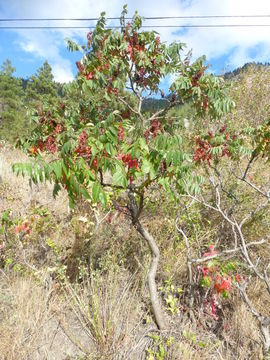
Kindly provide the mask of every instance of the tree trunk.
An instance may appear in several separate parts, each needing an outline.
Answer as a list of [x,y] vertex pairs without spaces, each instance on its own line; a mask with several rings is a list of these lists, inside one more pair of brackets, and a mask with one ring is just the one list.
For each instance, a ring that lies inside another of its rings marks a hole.
[[158,295],[156,281],[155,282],[159,260],[160,254],[159,249],[153,237],[141,224],[138,219],[134,225],[136,229],[142,236],[147,242],[151,251],[152,257],[150,267],[148,274],[148,283],[152,308],[156,323],[159,329],[162,330],[166,328],[166,324],[163,315]]
[[260,327],[264,342],[263,341],[264,350],[264,354],[265,356],[269,355],[270,345],[270,337],[269,328],[270,318],[266,318],[262,317],[262,319],[259,319],[260,323]]
[[160,254],[159,249],[153,237],[142,225],[139,220],[139,217],[143,208],[144,195],[142,191],[139,195],[140,199],[138,204],[135,199],[134,192],[134,185],[130,184],[128,195],[129,199],[129,204],[128,206],[132,220],[133,225],[143,238],[146,240],[151,251],[151,261],[150,268],[148,274],[148,282],[150,297],[152,308],[156,323],[159,329],[162,330],[166,328],[166,325],[161,307],[157,290],[156,281],[156,275],[159,262]]

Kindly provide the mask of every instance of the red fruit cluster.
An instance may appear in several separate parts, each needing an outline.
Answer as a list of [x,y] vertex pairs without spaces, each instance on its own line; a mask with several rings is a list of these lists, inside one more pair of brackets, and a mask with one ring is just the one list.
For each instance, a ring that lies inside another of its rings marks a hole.
[[140,86],[147,87],[154,87],[157,80],[156,78],[161,76],[160,68],[164,65],[161,59],[160,61],[157,56],[162,53],[162,49],[159,36],[156,37],[154,41],[154,45],[151,51],[146,51],[145,41],[139,39],[138,35],[134,30],[130,35],[128,27],[126,29],[125,35],[122,41],[127,42],[127,50],[122,53],[122,58],[128,57],[131,62],[135,64],[135,71],[134,82]]
[[151,121],[151,125],[149,130],[153,137],[156,137],[159,131],[162,132],[163,132],[163,129],[161,123],[156,119],[155,119]]
[[149,141],[150,135],[154,138],[155,137],[156,137],[159,132],[163,132],[163,129],[161,123],[156,119],[155,119],[151,121],[151,125],[150,125],[149,129],[144,132],[144,137],[147,143]]
[[[41,152],[45,150],[49,151],[51,153],[55,153],[58,149],[56,142],[56,136],[61,133],[65,130],[65,126],[63,122],[59,122],[53,115],[51,111],[44,112],[40,103],[39,102],[37,111],[37,115],[39,115],[39,119],[40,127],[42,127],[42,132],[44,135],[48,135],[47,141],[43,141],[39,140],[37,143],[32,145],[29,150],[30,155],[36,155],[39,151]],[[60,102],[59,107],[63,113],[65,110],[65,104]]]
[[202,109],[207,110],[208,106],[208,96],[206,95],[207,96],[203,96],[203,100],[201,101],[202,100],[198,100],[197,104],[199,108],[204,108]]
[[91,148],[89,147],[84,146],[80,145],[78,145],[74,150],[75,153],[80,156],[86,159],[92,158],[91,157]]
[[226,147],[225,146],[222,150],[221,158],[222,157],[227,156],[231,156],[231,154],[228,148]]
[[220,133],[224,133],[227,128],[227,126],[225,123],[219,130]]
[[[39,115],[39,123],[44,127],[43,132],[48,134],[53,132],[56,134],[60,133],[61,132],[65,129],[65,127],[63,123],[59,123],[59,121],[54,118],[50,110],[45,113],[42,111],[42,108],[40,104],[38,111]],[[59,105],[60,109],[64,112],[65,108],[65,104],[64,103],[60,103]]]
[[145,136],[146,143],[148,143],[150,135],[150,131],[148,130],[147,129],[144,133],[144,138]]
[[49,136],[46,142],[45,141],[45,146],[47,150],[48,151],[52,153],[55,153],[57,150],[57,145],[56,145],[54,136]]
[[79,140],[79,145],[83,146],[85,145],[88,138],[88,135],[86,131],[85,130],[79,135],[78,142]]
[[86,79],[89,80],[93,79],[94,75],[94,73],[93,72],[89,72],[86,76]]
[[206,160],[209,164],[212,157],[210,150],[211,146],[207,140],[200,139],[196,139],[196,144],[197,142],[198,147],[195,151],[195,153],[193,157],[193,160],[196,162],[202,162]]
[[124,111],[126,112],[122,112],[121,115],[123,119],[129,119],[131,115],[130,112],[131,111]]
[[90,159],[91,157],[91,147],[87,146],[86,145],[88,137],[88,135],[85,130],[79,135],[78,141],[78,145],[74,150],[74,152],[78,155],[84,157],[82,158]]
[[95,169],[99,169],[101,165],[101,160],[100,158],[98,162],[97,158],[94,158],[91,165],[91,168],[97,170]]
[[138,164],[138,160],[135,158],[131,158],[131,155],[129,154],[118,154],[117,159],[117,160],[121,160],[124,164],[124,165],[128,167],[127,174],[128,180],[129,178],[130,184],[133,180],[133,177],[130,172],[130,170],[135,169],[139,170],[140,169]]
[[[215,142],[213,142],[214,137],[215,139],[215,134],[211,131],[209,131],[207,136],[203,138],[196,138],[195,141],[198,147],[196,148],[195,153],[192,159],[196,162],[200,162],[207,161],[210,165],[210,162],[212,158],[211,149],[215,148],[216,147],[222,146],[221,158],[222,157],[226,156],[231,157],[231,154],[232,155],[229,149],[229,141],[234,140],[232,136],[231,139],[228,133],[225,134],[224,138],[221,143]],[[219,130],[220,134],[224,133],[226,129],[226,125],[223,125]]]
[[117,156],[117,160],[121,160],[125,165],[126,166],[128,166],[128,170],[132,168],[134,168],[139,169],[138,160],[135,158],[131,158],[131,155],[129,154],[120,154]]
[[124,140],[124,128],[121,126],[119,126],[118,129],[118,143],[119,143]]
[[197,86],[198,84],[199,79],[201,78],[205,71],[206,67],[203,66],[199,71],[192,76],[192,81],[191,79],[192,86]]
[[[145,46],[143,42],[139,41],[138,36],[139,35],[135,32],[134,31],[130,37],[129,36],[128,43],[128,53],[130,57],[132,62],[134,63],[136,60],[135,52],[137,51],[140,53],[145,51]],[[125,40],[127,38],[124,38],[124,42]]]
[[57,124],[55,128],[55,133],[57,134],[61,133],[64,129],[63,125],[59,124]]
[[144,132],[144,136],[146,140],[147,143],[149,140],[150,134],[152,137],[156,137],[158,134],[158,132],[163,132],[163,128],[160,122],[156,119],[155,119],[151,121],[151,123],[150,128]]
[[110,94],[112,93],[116,95],[117,97],[118,93],[118,89],[114,88],[111,86],[107,86],[106,91],[109,95]]
[[84,74],[85,72],[85,67],[80,63],[82,62],[76,61],[76,64],[79,74]]

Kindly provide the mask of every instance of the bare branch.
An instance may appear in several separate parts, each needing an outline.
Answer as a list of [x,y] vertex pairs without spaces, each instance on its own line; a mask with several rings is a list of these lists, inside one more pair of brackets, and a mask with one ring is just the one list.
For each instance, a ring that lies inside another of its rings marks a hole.
[[270,193],[269,195],[270,188],[267,193],[256,186],[256,185],[246,179],[247,175],[252,163],[256,157],[254,156],[255,157],[251,157],[246,168],[244,172],[242,170],[239,163],[238,162],[238,167],[241,175],[240,177],[233,171],[232,170],[233,175],[239,180],[242,181],[252,188],[254,190],[259,193],[270,201]]
[[235,285],[236,287],[239,291],[241,296],[245,302],[248,306],[252,314],[259,320],[259,319],[261,316],[261,314],[256,311],[258,310],[256,310],[248,297],[244,284],[240,285],[236,283]]
[[144,121],[145,120],[141,113],[142,112],[140,112],[136,110],[131,106],[130,105],[129,103],[125,101],[125,99],[119,96],[118,98],[120,102],[121,102],[126,106],[127,106],[129,110],[140,117],[142,121],[143,120]]
[[[192,262],[195,263],[202,263],[216,258],[221,257],[228,255],[234,254],[242,250],[242,247],[238,247],[236,248],[230,249],[211,255],[202,258],[196,259],[192,259]],[[269,234],[269,236],[258,241],[254,241],[247,244],[246,245],[247,248],[253,246],[257,246],[265,243],[269,240],[270,236]]]
[[179,219],[177,218],[175,222],[175,226],[177,230],[183,237],[185,241],[186,249],[186,253],[187,263],[189,278],[190,294],[189,303],[190,309],[193,305],[194,301],[194,285],[193,278],[192,263],[191,252],[188,238],[185,233],[181,227],[179,227],[178,222]]
[[265,270],[264,268],[264,280],[267,286],[268,293],[270,294],[270,280],[268,275],[268,271],[270,264],[270,262],[266,268]]
[[240,223],[240,227],[241,229],[243,225],[256,214],[261,210],[268,206],[269,206],[269,202],[267,200],[266,202],[258,205],[256,209],[252,211],[244,218],[242,220]]
[[234,235],[235,243],[235,249],[237,247],[238,243],[238,238],[237,234],[235,230],[235,226],[232,226],[232,230]]
[[251,268],[260,279],[264,281],[264,277],[259,271],[257,267],[251,260],[249,254],[247,250],[247,245],[240,226],[236,223],[236,228],[240,237],[241,243],[242,244],[241,249],[243,255],[250,268]]
[[242,171],[239,165],[240,172],[241,170],[242,180],[245,180],[249,170],[250,169],[253,162],[256,158],[256,156],[254,152],[253,152],[250,159],[244,172],[244,174]]
[[136,96],[137,96],[138,93],[136,89],[135,88],[132,77],[132,73],[134,65],[133,63],[132,63],[128,73],[128,75],[130,83],[131,89]]
[[138,113],[141,114],[141,110],[142,104],[143,99],[140,92],[139,92],[137,96],[139,100],[138,109]]
[[[197,197],[189,193],[186,186],[186,191],[189,197],[199,203],[200,203],[206,207],[220,213],[224,218],[226,220],[232,225],[235,225],[235,222],[230,219],[222,210],[220,206],[220,204],[215,204],[218,206],[216,207],[211,205],[205,201],[203,197],[200,199]],[[216,186],[216,191],[217,195],[216,195],[219,200],[220,196],[218,189]]]
[[261,194],[263,196],[268,198],[269,200],[269,194],[266,192],[265,192],[249,181],[243,176],[239,177],[234,171],[232,172],[235,177],[239,180],[244,182],[245,183],[257,192]]
[[263,336],[264,353],[267,355],[270,347],[270,337],[269,328],[268,328],[270,324],[270,317],[264,316],[259,313],[255,308],[249,298],[246,292],[245,286],[237,284],[235,285],[239,291],[241,296],[244,301],[248,306],[250,311],[257,319],[260,325],[260,329]]
[[168,112],[171,108],[175,107],[176,105],[183,104],[183,101],[173,101],[175,102],[170,101],[168,106],[164,109],[159,110],[155,113],[151,115],[151,117],[146,120],[149,121],[150,121],[155,119],[159,117],[159,118],[163,118]]
[[215,173],[218,178],[221,189],[222,192],[226,194],[227,197],[232,198],[234,199],[235,203],[231,209],[230,209],[228,213],[232,214],[234,209],[237,204],[239,204],[239,200],[236,196],[232,191],[228,191],[225,189],[221,173],[217,167],[218,166],[211,166],[213,169]]

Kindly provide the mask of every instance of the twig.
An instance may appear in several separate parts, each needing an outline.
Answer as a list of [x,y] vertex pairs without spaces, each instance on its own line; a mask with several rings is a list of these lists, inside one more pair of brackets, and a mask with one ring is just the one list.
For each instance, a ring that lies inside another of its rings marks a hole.
[[175,226],[177,230],[183,237],[185,241],[186,247],[186,255],[187,263],[189,278],[190,293],[189,302],[189,306],[191,309],[194,303],[194,285],[193,278],[192,263],[191,252],[188,238],[182,228],[178,226],[178,219],[176,219]]
[[[201,258],[196,259],[192,259],[192,262],[195,263],[202,263],[216,258],[228,255],[233,254],[242,250],[242,247],[237,247],[237,248],[225,250],[221,252],[211,255]],[[263,239],[259,241],[249,242],[251,243],[246,244],[247,249],[248,247],[260,245],[267,242],[270,237],[270,234],[268,237]]]
[[129,103],[124,100],[125,99],[121,97],[117,98],[126,106],[127,106],[129,110],[140,117],[143,122],[145,120],[141,113],[142,112],[140,112],[136,110],[131,106],[130,105]]

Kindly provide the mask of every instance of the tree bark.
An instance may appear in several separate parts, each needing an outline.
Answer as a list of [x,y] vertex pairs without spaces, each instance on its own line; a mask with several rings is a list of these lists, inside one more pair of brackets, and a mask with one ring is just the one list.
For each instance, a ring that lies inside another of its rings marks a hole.
[[142,225],[139,220],[139,218],[143,208],[144,195],[143,190],[139,195],[139,205],[137,202],[134,195],[134,185],[131,184],[128,191],[129,203],[128,208],[129,208],[133,226],[147,242],[151,252],[151,261],[150,268],[148,274],[148,282],[150,297],[152,308],[156,323],[159,329],[162,330],[166,328],[166,322],[165,322],[158,294],[156,282],[156,275],[158,267],[160,255],[159,249],[152,235]]
[[159,249],[153,237],[141,224],[138,219],[134,225],[136,229],[147,242],[151,251],[152,258],[148,274],[148,282],[150,297],[152,308],[156,323],[159,329],[162,330],[166,328],[166,324],[164,318],[158,294],[156,282],[156,275],[158,267],[160,255]]
[[260,329],[263,336],[263,340],[264,340],[263,344],[264,348],[264,354],[265,356],[269,355],[270,345],[270,337],[269,328],[268,328],[270,324],[270,318],[268,317],[269,318],[261,317],[263,318],[259,319],[260,323]]

